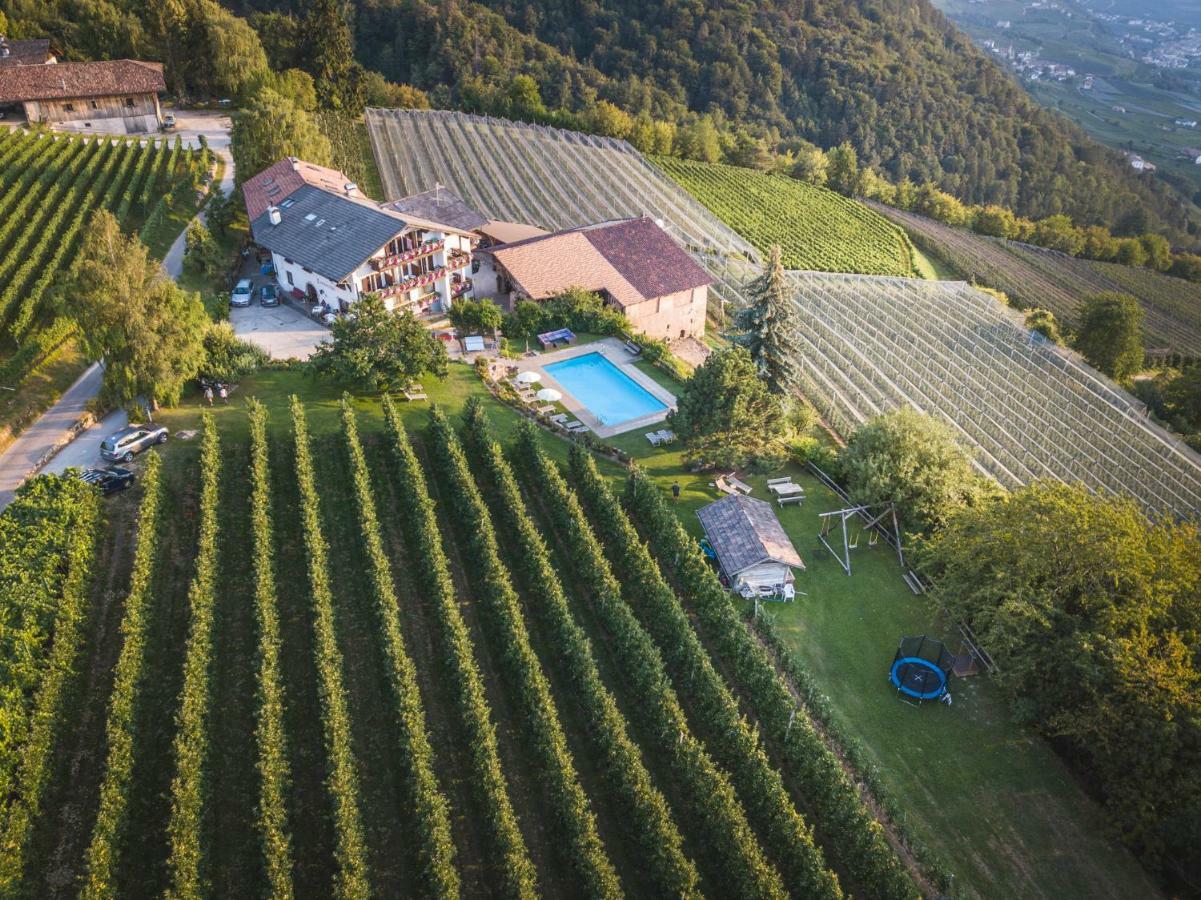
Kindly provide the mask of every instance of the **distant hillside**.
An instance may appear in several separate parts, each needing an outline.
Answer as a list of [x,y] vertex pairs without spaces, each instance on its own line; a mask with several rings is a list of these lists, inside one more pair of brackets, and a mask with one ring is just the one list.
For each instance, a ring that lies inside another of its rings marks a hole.
[[[1112,224],[1136,233],[1162,225],[1183,236],[1187,227],[1188,203],[1165,184],[1135,175],[1118,155],[1091,140],[1074,124],[1037,106],[1024,91],[925,0],[770,0],[753,4],[733,0],[686,4],[648,0],[595,0],[586,4],[556,0],[493,0],[433,3],[428,0],[354,0],[358,56],[368,67],[434,92],[437,106],[471,100],[477,85],[523,72],[534,76],[549,107],[581,108],[599,94],[632,112],[677,120],[685,108],[786,138],[804,138],[826,147],[851,139],[865,161],[898,178],[933,180],[968,203],[1001,203],[1033,218],[1063,212],[1082,222]],[[287,7],[283,0],[247,0],[246,5]]]
[[713,165],[658,156],[653,161],[698,200],[762,252],[774,244],[782,246],[784,267],[791,269],[883,275],[911,276],[914,272],[912,246],[902,230],[866,206],[829,190],[788,178],[725,165]]
[[1076,310],[1086,297],[1105,292],[1124,292],[1136,297],[1144,311],[1144,338],[1148,349],[1169,349],[1192,356],[1201,356],[1201,285],[1146,269],[1081,259],[1025,244],[987,237],[909,212],[871,203],[872,208],[904,227],[918,248],[940,259],[968,280],[1003,292],[1018,306],[1048,308],[1069,327],[1074,323]]

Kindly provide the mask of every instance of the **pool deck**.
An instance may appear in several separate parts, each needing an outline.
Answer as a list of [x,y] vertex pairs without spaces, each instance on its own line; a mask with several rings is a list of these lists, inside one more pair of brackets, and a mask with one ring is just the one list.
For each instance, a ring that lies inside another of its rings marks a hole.
[[[561,405],[602,439],[653,425],[664,421],[669,411],[676,407],[676,398],[632,364],[636,360],[618,339],[605,338],[598,341],[522,359],[514,363],[519,371],[538,371],[541,376],[540,386],[554,388],[562,394]],[[628,377],[669,408],[664,410],[613,425],[604,425],[562,385],[546,372],[546,366],[592,353],[600,353]]]

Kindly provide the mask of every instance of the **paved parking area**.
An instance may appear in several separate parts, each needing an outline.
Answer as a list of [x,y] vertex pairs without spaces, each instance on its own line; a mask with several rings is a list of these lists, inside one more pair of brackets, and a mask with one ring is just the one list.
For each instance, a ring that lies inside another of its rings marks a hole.
[[[327,329],[285,304],[272,308],[264,308],[258,305],[257,297],[250,307],[230,309],[230,319],[236,334],[267,351],[274,359],[308,359],[318,345],[329,339],[330,333]],[[260,278],[256,283],[256,289],[265,280]]]

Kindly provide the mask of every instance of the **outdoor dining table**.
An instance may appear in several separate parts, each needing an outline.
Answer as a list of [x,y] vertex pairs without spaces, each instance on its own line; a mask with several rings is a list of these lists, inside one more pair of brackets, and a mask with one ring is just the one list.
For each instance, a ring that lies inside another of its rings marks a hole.
[[800,485],[789,482],[784,483],[769,485],[769,489],[774,492],[780,497],[793,496],[804,493],[804,488]]

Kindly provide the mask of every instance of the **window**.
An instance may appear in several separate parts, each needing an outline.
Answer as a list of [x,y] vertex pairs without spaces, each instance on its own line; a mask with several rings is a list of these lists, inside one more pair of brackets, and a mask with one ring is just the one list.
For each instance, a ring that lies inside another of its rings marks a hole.
[[67,103],[63,105],[66,112],[74,112],[75,108],[73,103]]
[[124,103],[125,107],[130,108],[135,108],[135,102],[133,98],[125,98]]
[[90,102],[92,110],[93,109],[99,109],[98,104],[96,100],[91,100]]
[[293,274],[291,271],[286,271],[286,278],[289,285],[294,285]]

